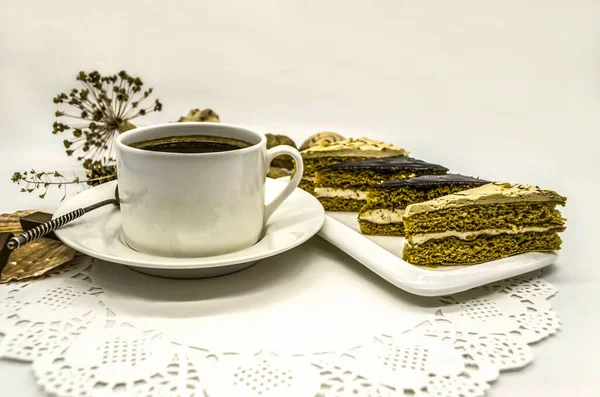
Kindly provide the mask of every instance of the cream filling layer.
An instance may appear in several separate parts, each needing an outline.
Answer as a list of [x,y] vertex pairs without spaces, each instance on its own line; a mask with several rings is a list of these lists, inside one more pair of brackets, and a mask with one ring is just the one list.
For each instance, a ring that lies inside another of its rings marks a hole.
[[431,240],[451,237],[455,237],[462,240],[471,240],[478,236],[483,235],[515,234],[529,232],[544,232],[555,229],[561,229],[561,227],[553,226],[547,227],[524,227],[513,229],[487,229],[475,231],[460,232],[451,230],[443,232],[432,233],[414,234],[407,237],[408,241],[411,245],[421,245]]
[[338,198],[360,200],[366,200],[367,196],[367,192],[358,190],[350,189],[343,189],[327,187],[316,187],[314,190],[315,197],[319,197]]
[[368,210],[364,212],[359,214],[359,219],[365,221],[377,224],[383,224],[398,223],[402,222],[403,217],[405,210],[403,209],[374,209],[372,210]]

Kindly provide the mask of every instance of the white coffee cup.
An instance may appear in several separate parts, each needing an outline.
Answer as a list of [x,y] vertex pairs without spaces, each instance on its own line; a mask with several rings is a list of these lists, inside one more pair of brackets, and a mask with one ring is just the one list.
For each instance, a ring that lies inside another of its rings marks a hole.
[[[247,248],[259,240],[267,220],[299,184],[303,171],[302,157],[297,150],[289,146],[279,146],[266,150],[266,136],[242,127],[218,123],[186,122],[157,125],[133,129],[116,138],[116,150],[119,194],[121,202],[122,226],[126,242],[134,249],[146,253],[162,256],[177,257],[202,257],[223,254]],[[203,135],[233,138],[250,143],[249,147],[229,151],[205,153],[182,153],[160,152],[140,149],[128,146],[137,142],[160,138],[187,135]],[[295,160],[296,168],[294,175],[280,194],[265,206],[265,178],[273,158],[283,154],[290,155]]]

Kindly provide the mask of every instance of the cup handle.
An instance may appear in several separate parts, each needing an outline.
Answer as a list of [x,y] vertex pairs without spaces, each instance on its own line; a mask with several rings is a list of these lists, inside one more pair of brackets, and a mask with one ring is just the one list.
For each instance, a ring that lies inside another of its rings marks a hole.
[[286,145],[280,145],[267,150],[266,161],[266,169],[269,170],[272,160],[277,156],[285,154],[289,155],[295,160],[295,169],[294,174],[287,185],[265,208],[265,216],[264,221],[266,222],[274,212],[295,189],[299,184],[303,174],[304,168],[301,154],[297,150],[290,146]]

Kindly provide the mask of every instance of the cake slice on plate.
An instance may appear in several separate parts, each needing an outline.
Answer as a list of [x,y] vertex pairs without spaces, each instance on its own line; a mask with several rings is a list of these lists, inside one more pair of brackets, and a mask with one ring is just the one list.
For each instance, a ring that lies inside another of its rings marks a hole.
[[565,231],[565,221],[557,207],[566,205],[566,198],[553,191],[541,189],[536,186],[497,182],[419,203],[409,205],[404,215],[404,226],[407,240],[403,252],[403,260],[416,265],[453,265],[481,263],[531,251],[552,251],[560,249],[561,239],[557,233]]
[[368,189],[383,182],[398,179],[403,179],[432,174],[444,174],[449,170],[441,165],[431,163],[405,156],[398,156],[374,159],[368,159],[360,161],[339,163],[318,169],[315,173],[315,181],[314,194],[328,211],[359,211],[366,203]]
[[370,158],[382,158],[396,156],[408,156],[409,152],[402,148],[392,144],[364,137],[359,138],[352,138],[332,143],[325,143],[302,151],[301,154],[303,158],[304,166],[304,173],[299,187],[313,194],[315,172],[316,170],[322,167],[342,162],[363,160]]
[[434,174],[405,179],[393,180],[371,187],[367,194],[366,205],[361,208],[358,218],[360,229],[363,234],[395,236],[404,235],[403,215],[408,205],[433,199],[464,190],[471,189],[491,182],[482,179],[456,174]]

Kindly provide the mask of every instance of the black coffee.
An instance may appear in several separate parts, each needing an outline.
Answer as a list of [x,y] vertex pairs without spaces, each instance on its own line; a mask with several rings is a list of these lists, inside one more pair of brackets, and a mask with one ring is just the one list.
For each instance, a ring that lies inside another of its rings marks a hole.
[[230,151],[248,147],[253,145],[245,141],[226,137],[195,135],[188,136],[174,136],[148,140],[130,144],[129,146],[140,149],[159,152],[182,153],[206,153]]

